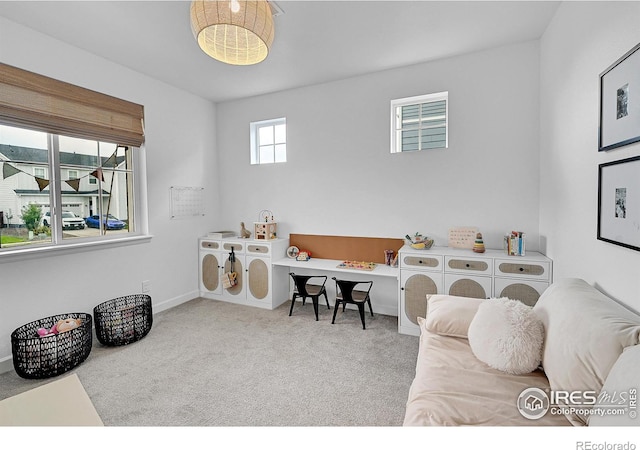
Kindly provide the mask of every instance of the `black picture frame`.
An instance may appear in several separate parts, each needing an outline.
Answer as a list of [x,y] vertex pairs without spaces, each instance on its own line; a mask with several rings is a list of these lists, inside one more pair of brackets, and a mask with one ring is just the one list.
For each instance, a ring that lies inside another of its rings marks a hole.
[[640,141],[640,50],[640,44],[638,44],[608,68],[600,74],[600,98],[599,121],[598,151],[607,151]]
[[640,155],[620,160],[600,164],[598,175],[598,212],[597,239],[634,250],[640,251],[640,175]]

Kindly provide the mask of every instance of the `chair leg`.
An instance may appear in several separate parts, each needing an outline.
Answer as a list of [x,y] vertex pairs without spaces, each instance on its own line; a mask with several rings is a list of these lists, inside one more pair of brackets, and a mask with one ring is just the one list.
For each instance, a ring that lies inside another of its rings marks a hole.
[[293,309],[297,295],[295,292],[292,296],[291,306],[290,309],[289,316],[293,315],[292,314]]
[[324,294],[327,306],[330,311],[331,308],[329,304],[328,299],[326,292],[325,290]]
[[320,320],[318,318],[318,296],[313,296],[312,299],[314,309],[316,320],[316,321]]
[[374,317],[374,314],[373,313],[370,299],[367,299],[367,301],[371,314],[372,317]]
[[359,312],[363,328],[363,329],[367,329],[365,327],[365,318],[364,303],[359,303],[357,304]]
[[333,317],[332,320],[332,324],[334,324],[339,305],[339,303],[337,300],[334,307]]

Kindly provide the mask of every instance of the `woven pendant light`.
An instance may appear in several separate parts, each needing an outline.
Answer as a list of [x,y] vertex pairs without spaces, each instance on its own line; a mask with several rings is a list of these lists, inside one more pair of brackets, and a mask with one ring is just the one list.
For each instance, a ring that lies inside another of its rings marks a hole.
[[236,65],[249,65],[259,63],[267,57],[274,38],[274,24],[271,8],[267,0],[248,1],[234,0],[195,0],[191,2],[190,14],[191,26],[194,36],[202,50],[213,58],[226,63]]

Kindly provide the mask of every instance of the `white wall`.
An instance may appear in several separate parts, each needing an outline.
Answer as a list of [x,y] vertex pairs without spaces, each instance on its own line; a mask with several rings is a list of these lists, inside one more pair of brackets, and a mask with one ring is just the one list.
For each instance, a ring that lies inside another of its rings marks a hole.
[[[514,229],[528,232],[527,247],[532,250],[538,248],[539,166],[539,50],[537,41],[521,44],[393,70],[218,105],[218,147],[220,151],[220,180],[224,194],[221,199],[225,227],[236,229],[240,221],[253,222],[261,209],[273,210],[281,236],[293,233],[390,237],[399,237],[419,231],[436,237],[436,245],[447,245],[448,228],[456,226],[478,226],[489,248],[502,248],[502,234]],[[402,154],[390,154],[390,103],[392,99],[449,90],[450,148]],[[249,163],[249,122],[283,116],[287,118],[287,163],[252,167]]]
[[635,251],[597,240],[598,164],[640,154],[640,144],[634,144],[607,152],[598,152],[599,98],[599,75],[640,41],[640,28],[637,21],[640,16],[640,2],[563,2],[541,40],[541,187],[540,232],[547,242],[547,253],[554,261],[554,278],[570,276],[581,277],[610,295],[635,309],[640,311],[640,252]]
[[[93,307],[103,301],[123,295],[141,292],[141,281],[150,280],[154,308],[158,310],[197,297],[197,237],[218,226],[219,198],[217,179],[217,155],[215,145],[215,105],[199,98],[18,25],[0,17],[0,61],[144,105],[145,117],[148,205],[150,233],[154,236],[149,243],[56,256],[49,256],[17,262],[0,262],[0,361],[11,359],[10,332],[24,323],[54,314],[70,312],[92,312]],[[206,195],[205,218],[170,220],[170,190],[171,185],[204,187]]]

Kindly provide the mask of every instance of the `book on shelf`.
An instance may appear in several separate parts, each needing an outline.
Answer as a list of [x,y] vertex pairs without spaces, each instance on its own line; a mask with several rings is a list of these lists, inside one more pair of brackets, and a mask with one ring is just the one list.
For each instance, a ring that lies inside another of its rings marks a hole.
[[525,256],[525,234],[520,231],[513,231],[504,237],[505,241],[505,249],[508,255],[513,256]]

